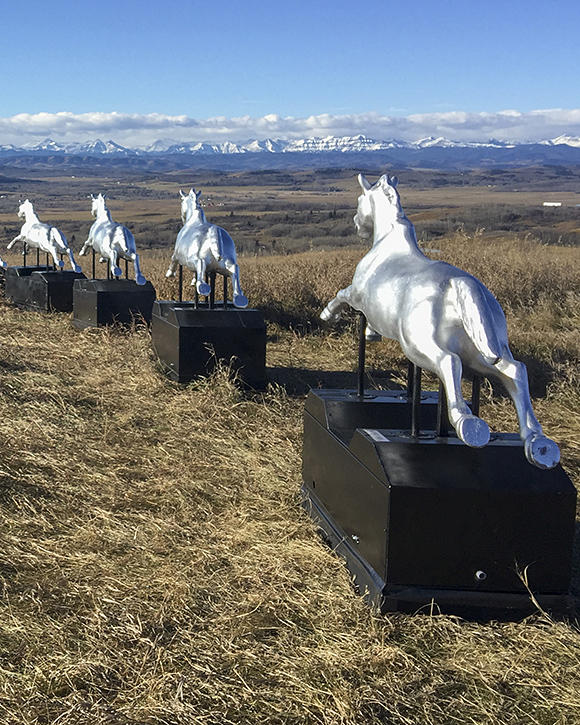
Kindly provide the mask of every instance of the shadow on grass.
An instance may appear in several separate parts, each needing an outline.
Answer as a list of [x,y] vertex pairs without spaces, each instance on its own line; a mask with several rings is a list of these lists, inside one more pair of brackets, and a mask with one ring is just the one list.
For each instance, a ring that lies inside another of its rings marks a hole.
[[[284,388],[290,396],[305,396],[311,388],[340,389],[356,389],[358,377],[356,371],[329,371],[317,370],[295,367],[267,367],[267,375],[269,382],[277,384]],[[372,389],[378,389],[398,390],[404,388],[400,383],[400,372],[393,370],[381,370],[365,375],[365,388]]]

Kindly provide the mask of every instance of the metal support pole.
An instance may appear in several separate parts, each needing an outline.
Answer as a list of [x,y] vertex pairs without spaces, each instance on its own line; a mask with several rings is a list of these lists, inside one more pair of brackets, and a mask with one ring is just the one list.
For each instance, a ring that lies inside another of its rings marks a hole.
[[209,277],[210,288],[209,303],[209,308],[214,310],[215,304],[215,296],[216,272],[210,272]]
[[129,277],[129,270],[128,261],[129,260],[125,259],[125,277],[128,281]]
[[366,340],[365,336],[367,321],[364,313],[360,312],[359,317],[359,335],[358,358],[357,383],[357,393],[359,397],[364,397],[365,369],[366,345]]
[[36,251],[36,266],[38,267],[40,266],[39,257],[39,249],[37,246]]
[[447,402],[445,388],[442,382],[440,380],[439,384],[438,403],[436,425],[436,433],[437,437],[446,437],[449,429],[449,422],[447,408]]
[[95,279],[96,277],[96,269],[95,250],[93,247],[92,252],[92,278]]
[[183,269],[182,265],[178,265],[178,301],[181,302],[183,301]]
[[408,361],[407,380],[407,400],[411,399],[413,395],[413,382],[414,364],[410,361]]
[[[46,263],[47,271],[49,268],[49,255],[50,254],[46,253]],[[39,266],[38,264],[37,262],[37,266]]]
[[[61,252],[59,255],[61,263],[62,262],[64,261],[64,256]],[[62,273],[64,270],[64,266],[62,266],[58,268]]]
[[110,261],[111,260],[107,260],[107,278],[108,280],[111,278]]
[[413,380],[412,385],[412,399],[411,422],[411,433],[412,437],[419,437],[420,431],[421,390],[421,378],[422,370],[418,365],[413,365],[413,372],[412,376]]
[[24,242],[23,247],[23,266],[26,267],[27,265],[27,255],[28,247],[27,242]]
[[474,374],[472,382],[472,389],[471,406],[472,414],[479,417],[480,409],[481,380],[481,376]]

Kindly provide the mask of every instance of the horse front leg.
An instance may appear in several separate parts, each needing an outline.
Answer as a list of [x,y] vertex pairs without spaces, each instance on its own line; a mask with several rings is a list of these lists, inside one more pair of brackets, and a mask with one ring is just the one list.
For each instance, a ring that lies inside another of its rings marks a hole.
[[462,366],[461,360],[456,353],[444,353],[437,361],[437,367],[436,372],[443,383],[447,401],[449,419],[459,437],[467,446],[479,448],[487,444],[490,437],[490,431],[487,423],[477,416],[473,415],[463,397],[461,390]]
[[84,243],[80,251],[79,252],[79,256],[83,256],[85,255],[88,248],[93,246],[92,245],[92,241],[90,237],[84,242]]
[[7,246],[8,250],[12,249],[16,242],[21,241],[19,240],[25,241],[25,237],[24,237],[20,234],[19,233]]
[[179,263],[174,254],[171,259],[169,267],[165,275],[167,278],[171,277],[175,277]]
[[524,443],[524,451],[528,461],[539,468],[546,469],[552,468],[557,465],[560,459],[560,451],[558,445],[543,434],[542,428],[533,411],[529,391],[527,370],[524,364],[514,359],[508,351],[493,367],[492,374],[501,381],[513,401],[518,416],[520,437]]
[[341,316],[342,311],[351,305],[350,298],[351,300],[352,285],[349,285],[347,288],[341,289],[333,299],[329,302],[320,315],[320,317],[324,322],[334,323],[338,322]]

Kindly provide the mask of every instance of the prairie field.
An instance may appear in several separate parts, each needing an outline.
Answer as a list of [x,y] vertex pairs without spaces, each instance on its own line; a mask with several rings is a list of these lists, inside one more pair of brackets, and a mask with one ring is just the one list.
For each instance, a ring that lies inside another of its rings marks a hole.
[[[0,721],[9,725],[196,725],[257,723],[435,725],[451,723],[564,725],[580,723],[580,636],[576,615],[560,621],[541,611],[523,621],[476,623],[432,612],[413,615],[374,613],[355,593],[345,566],[324,543],[300,506],[302,409],[309,386],[355,387],[356,319],[348,317],[334,330],[317,321],[322,307],[349,279],[364,250],[358,247],[287,255],[240,255],[243,290],[268,321],[268,390],[244,393],[230,378],[226,365],[209,378],[182,387],[165,379],[156,360],[147,328],[75,330],[70,315],[20,311],[1,299],[0,394]],[[528,364],[535,410],[546,431],[561,444],[564,467],[577,486],[580,480],[580,270],[576,248],[540,244],[535,239],[461,232],[443,238],[428,253],[467,269],[485,282],[505,306],[514,354]],[[369,384],[383,386],[404,382],[406,363],[396,343],[385,341],[368,346]],[[482,415],[494,430],[516,430],[513,405],[489,386],[483,390]],[[177,282],[164,278],[169,250],[144,250],[143,269],[162,299],[175,299]],[[576,553],[572,584],[576,602],[580,594],[580,572]]]

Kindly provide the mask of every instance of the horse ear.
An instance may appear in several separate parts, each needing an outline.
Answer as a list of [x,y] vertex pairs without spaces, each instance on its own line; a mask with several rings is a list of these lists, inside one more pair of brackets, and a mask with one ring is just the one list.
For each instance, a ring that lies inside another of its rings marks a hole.
[[195,197],[196,197],[196,193],[194,188],[192,186],[189,193],[190,196]]
[[388,177],[390,185],[394,187],[392,188],[396,188],[398,184],[398,178],[395,176],[391,177]]
[[371,189],[371,185],[363,174],[359,174],[358,176],[358,180],[361,187],[365,192],[369,191]]
[[179,193],[182,200],[186,198],[186,196],[180,188]]

